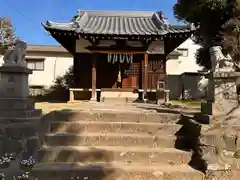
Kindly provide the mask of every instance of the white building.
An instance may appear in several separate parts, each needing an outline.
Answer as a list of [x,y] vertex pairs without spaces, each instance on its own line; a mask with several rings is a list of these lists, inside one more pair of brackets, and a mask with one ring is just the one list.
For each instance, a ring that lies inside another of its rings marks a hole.
[[184,42],[178,47],[174,50],[176,50],[182,54],[176,59],[169,59],[166,64],[167,78],[167,86],[169,90],[170,88],[170,99],[176,99],[183,98],[187,96],[192,99],[197,99],[201,97],[203,93],[198,90],[197,84],[200,78],[200,74],[198,72],[202,70],[203,68],[196,64],[196,53],[200,46],[196,44],[189,38],[189,39]]
[[[54,80],[59,76],[63,75],[73,64],[73,58],[71,54],[64,48],[60,46],[44,45],[28,45],[27,49],[26,58],[28,68],[32,69],[33,73],[29,76],[29,85],[31,89],[34,89],[39,92],[40,89],[46,88],[53,84]],[[0,66],[3,62],[2,57],[0,57]]]
[[179,56],[178,59],[169,59],[166,64],[166,70],[168,75],[181,75],[182,73],[189,72],[197,72],[203,68],[199,66],[196,63],[196,58],[195,56],[197,51],[200,47],[200,46],[196,44],[189,38],[188,40],[187,40],[178,47],[174,50],[176,50],[182,54],[182,55]]

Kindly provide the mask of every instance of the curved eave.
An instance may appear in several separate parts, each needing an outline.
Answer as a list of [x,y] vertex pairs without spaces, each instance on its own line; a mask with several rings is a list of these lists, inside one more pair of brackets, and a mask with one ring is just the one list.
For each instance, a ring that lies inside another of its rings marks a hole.
[[53,27],[46,25],[48,24],[42,23],[41,23],[45,30],[47,31],[53,36],[57,35],[60,36],[64,35],[65,36],[75,36],[79,38],[81,36],[73,30],[66,30],[56,27],[53,26]]
[[46,22],[48,23],[43,23],[43,22],[41,23],[44,28],[48,31],[50,30],[57,31],[62,31],[71,32],[75,32],[76,30],[75,28],[71,27],[73,24],[74,23],[55,23],[48,21]]
[[107,37],[109,39],[113,39],[110,37],[115,37],[121,39],[121,38],[124,39],[124,38],[128,39],[130,38],[131,40],[131,37],[136,38],[140,37],[153,38],[154,41],[154,38],[161,39],[163,39],[167,37],[188,37],[192,35],[195,31],[193,30],[186,30],[188,31],[174,32],[170,32],[163,34],[151,34],[153,35],[146,34],[142,35],[144,34],[135,35],[137,34],[130,35],[132,34],[97,34],[83,33],[79,33],[84,39],[87,38],[92,37],[97,37],[99,39],[103,39],[101,38]]
[[[61,35],[66,35],[70,36],[74,35],[80,37],[80,36],[85,39],[93,38],[100,39],[112,39],[116,38],[123,39],[132,39],[136,40],[140,39],[159,40],[163,40],[163,39],[168,37],[173,38],[186,37],[190,37],[195,31],[196,30],[188,29],[184,29],[178,28],[180,29],[174,29],[174,26],[169,26],[168,30],[161,34],[118,34],[110,33],[112,34],[107,34],[97,33],[99,34],[94,33],[80,32],[76,32],[76,29],[72,28],[69,27],[73,25],[73,23],[56,23],[48,21],[46,22],[48,23],[41,23],[44,28],[52,34]],[[180,26],[180,27],[184,28],[181,26]]]

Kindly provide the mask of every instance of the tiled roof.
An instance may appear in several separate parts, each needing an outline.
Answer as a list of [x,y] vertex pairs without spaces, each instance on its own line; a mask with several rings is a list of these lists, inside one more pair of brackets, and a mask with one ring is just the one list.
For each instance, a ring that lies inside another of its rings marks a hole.
[[64,47],[55,45],[39,45],[31,44],[27,46],[27,50],[25,51],[30,52],[60,52],[65,53],[65,52],[67,53],[68,52]]
[[173,26],[175,25],[169,25],[161,19],[158,13],[152,12],[130,11],[79,11],[78,16],[74,22],[64,23],[58,23],[49,21],[45,24],[43,24],[46,29],[51,29],[76,32],[82,34],[91,34],[114,35],[164,35],[168,33],[179,33],[190,32],[193,30],[191,26],[183,25]]

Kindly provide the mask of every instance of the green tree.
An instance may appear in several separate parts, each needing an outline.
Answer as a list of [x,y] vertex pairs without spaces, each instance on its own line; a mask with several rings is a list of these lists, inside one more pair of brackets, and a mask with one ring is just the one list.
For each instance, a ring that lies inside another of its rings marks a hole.
[[232,13],[232,18],[225,23],[223,27],[222,39],[222,43],[223,51],[226,53],[230,54],[230,56],[234,59],[233,63],[234,62],[236,69],[238,72],[240,69],[240,33],[240,10],[239,5],[238,7],[240,1],[237,1],[236,4],[233,4]]
[[4,50],[8,48],[9,47],[13,46],[13,45],[15,41],[14,30],[12,25],[11,20],[5,17],[0,17],[0,54],[4,52]]
[[222,33],[224,29],[224,24],[233,17],[233,11],[232,11],[234,4],[235,0],[178,0],[178,2],[174,5],[173,10],[174,8],[174,14],[177,19],[181,21],[194,24],[197,29],[194,37],[194,41],[202,47],[199,50],[196,55],[197,59],[197,63],[209,69],[211,68],[211,64],[209,52],[209,48],[216,45],[222,45],[223,37]]

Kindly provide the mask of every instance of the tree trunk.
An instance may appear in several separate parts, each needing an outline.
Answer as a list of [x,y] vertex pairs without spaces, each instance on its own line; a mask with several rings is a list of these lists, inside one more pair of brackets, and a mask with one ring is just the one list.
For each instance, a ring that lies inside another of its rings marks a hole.
[[210,72],[209,75],[208,87],[207,94],[207,102],[212,103],[214,103],[215,99],[214,96],[215,98],[215,85],[214,74],[216,71],[216,69],[219,59],[222,58],[222,54],[221,50],[219,46],[215,46],[211,47],[209,51],[211,59],[212,67]]

